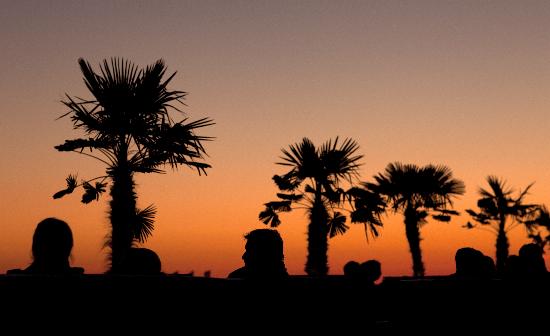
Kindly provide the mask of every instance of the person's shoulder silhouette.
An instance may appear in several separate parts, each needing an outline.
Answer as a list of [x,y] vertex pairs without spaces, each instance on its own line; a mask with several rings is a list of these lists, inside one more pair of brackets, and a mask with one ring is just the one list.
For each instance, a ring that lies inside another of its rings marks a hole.
[[57,218],[46,218],[37,224],[36,228],[33,235],[32,250],[33,261],[30,266],[23,270],[17,269],[8,271],[8,274],[84,274],[84,269],[80,267],[71,267],[69,260],[73,246],[73,237],[71,229],[67,223]]
[[258,278],[269,279],[286,278],[288,275],[284,262],[283,241],[277,230],[267,229],[256,229],[245,235],[246,242],[245,247],[245,251],[242,257],[245,265],[229,274],[228,278],[234,278],[251,279]]

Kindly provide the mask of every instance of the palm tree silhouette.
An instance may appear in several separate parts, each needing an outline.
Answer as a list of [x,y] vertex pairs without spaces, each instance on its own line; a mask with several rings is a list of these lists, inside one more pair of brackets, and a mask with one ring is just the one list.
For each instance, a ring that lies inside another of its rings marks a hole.
[[53,198],[59,198],[70,193],[78,186],[84,187],[83,203],[88,203],[99,198],[106,188],[108,179],[112,182],[110,190],[110,216],[111,232],[106,244],[111,248],[111,272],[117,272],[128,250],[137,242],[144,242],[153,231],[153,222],[156,209],[151,205],[142,210],[137,209],[136,204],[137,196],[135,192],[134,173],[164,173],[163,167],[167,165],[174,169],[181,165],[195,168],[201,175],[211,166],[201,161],[206,154],[202,143],[212,138],[194,134],[196,129],[212,125],[212,120],[206,117],[189,123],[186,118],[176,122],[169,113],[169,108],[181,112],[173,104],[182,102],[187,93],[182,91],[169,91],[167,86],[176,73],[165,79],[166,66],[163,60],[159,60],[143,69],[126,60],[113,58],[109,61],[104,60],[99,73],[95,72],[87,61],[79,58],[79,64],[87,87],[94,97],[89,100],[67,96],[66,100],[62,102],[70,111],[60,117],[70,116],[75,129],[81,129],[90,137],[68,140],[54,148],[60,151],[70,151],[92,157],[102,162],[107,166],[106,175],[83,181],[79,184],[75,175],[70,175],[67,179],[67,188],[56,193]]
[[374,176],[375,183],[366,183],[368,188],[384,196],[388,205],[392,207],[394,212],[403,212],[405,228],[413,263],[413,275],[420,278],[425,274],[420,245],[420,227],[427,222],[426,218],[432,210],[438,213],[432,216],[435,220],[446,222],[450,221],[452,215],[459,215],[456,211],[447,208],[452,206],[452,198],[461,195],[465,192],[464,182],[453,178],[451,169],[442,165],[438,166],[430,165],[422,167],[412,164],[403,164],[396,162],[388,165],[383,173]]
[[[528,235],[533,241],[535,243],[541,247],[543,251],[547,244],[550,244],[550,213],[545,205],[538,205],[535,210],[530,213],[527,220],[523,222],[526,226],[528,233]],[[545,236],[542,235],[545,230]]]
[[281,223],[278,213],[291,211],[293,204],[299,207],[307,209],[309,217],[308,234],[308,252],[305,272],[311,276],[322,276],[328,273],[328,238],[347,232],[346,217],[337,207],[342,204],[344,191],[341,187],[342,182],[347,181],[351,186],[358,176],[359,160],[364,156],[355,154],[360,146],[352,139],[346,139],[340,144],[337,136],[334,141],[330,140],[324,143],[320,148],[316,148],[312,141],[305,137],[300,143],[290,145],[289,150],[283,149],[282,162],[276,163],[291,168],[286,174],[273,176],[274,181],[281,192],[276,195],[281,200],[265,203],[266,209],[259,214],[259,219],[272,227],[276,227]]
[[502,273],[509,254],[509,243],[507,233],[514,228],[521,224],[526,224],[528,230],[531,225],[529,222],[525,223],[536,210],[538,206],[534,204],[524,204],[524,199],[533,183],[526,187],[524,191],[520,191],[516,197],[513,197],[514,190],[506,185],[505,181],[494,176],[488,176],[487,179],[490,189],[479,188],[479,193],[481,197],[477,202],[478,212],[470,209],[466,210],[477,223],[475,224],[468,222],[465,227],[469,229],[478,227],[487,228],[497,234],[496,245],[496,264],[497,272]]

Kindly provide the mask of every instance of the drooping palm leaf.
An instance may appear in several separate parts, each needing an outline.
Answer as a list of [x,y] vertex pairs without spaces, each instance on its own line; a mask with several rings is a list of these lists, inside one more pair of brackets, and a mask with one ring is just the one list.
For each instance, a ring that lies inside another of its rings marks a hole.
[[156,207],[152,204],[142,210],[136,208],[136,213],[134,221],[134,238],[141,243],[144,243],[147,239],[151,235],[154,228],[154,219],[156,215]]
[[73,192],[77,186],[77,177],[76,173],[75,175],[70,174],[66,179],[66,185],[67,185],[66,189],[56,192],[53,196],[54,200],[62,197]]
[[100,195],[105,191],[106,183],[96,182],[94,187],[88,182],[83,182],[82,186],[84,187],[85,192],[82,197],[82,203],[89,203],[94,200],[99,200]]
[[349,228],[349,227],[346,223],[346,216],[339,212],[334,212],[332,216],[329,218],[328,225],[329,230],[328,230],[330,239],[331,238],[340,234],[344,234]]
[[281,222],[278,215],[274,210],[274,209],[270,207],[266,207],[266,209],[259,213],[259,220],[263,222],[264,224],[269,225],[272,227],[277,227]]
[[279,193],[275,194],[281,199],[291,201],[299,201],[303,199],[303,195],[299,194],[290,194]]
[[289,191],[289,192],[294,190],[298,187],[302,180],[300,180],[296,179],[295,175],[290,173],[283,175],[274,175],[272,179],[280,190],[283,191]]
[[364,225],[365,235],[368,242],[369,240],[369,234],[374,238],[379,237],[379,228],[383,227],[382,216],[386,211],[387,204],[380,194],[372,191],[372,185],[364,183],[362,188],[358,187],[352,188],[346,192],[346,199],[352,204],[354,209],[351,214],[351,219],[352,223],[359,223]]

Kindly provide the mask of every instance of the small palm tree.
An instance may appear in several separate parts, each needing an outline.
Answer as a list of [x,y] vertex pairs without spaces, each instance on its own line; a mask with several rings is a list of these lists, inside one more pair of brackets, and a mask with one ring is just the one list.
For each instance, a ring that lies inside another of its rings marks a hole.
[[470,229],[478,227],[491,230],[497,235],[496,244],[496,264],[497,272],[502,273],[509,254],[509,243],[507,235],[508,232],[519,225],[527,223],[527,229],[533,226],[528,222],[526,222],[537,208],[536,204],[524,204],[524,198],[528,193],[533,184],[526,187],[524,191],[520,191],[515,198],[513,195],[514,190],[506,185],[505,181],[494,176],[488,176],[487,179],[490,189],[479,188],[480,199],[476,202],[479,209],[477,212],[470,209],[466,210],[474,220],[476,224],[468,222],[465,227]]
[[531,213],[528,218],[524,223],[527,229],[529,238],[535,243],[541,247],[543,251],[547,244],[550,246],[550,213],[545,205],[538,205]]
[[452,215],[458,215],[458,212],[448,209],[453,206],[452,199],[465,192],[464,182],[453,178],[452,172],[448,167],[429,165],[422,167],[412,164],[391,163],[386,167],[385,172],[374,176],[375,182],[366,184],[370,189],[384,196],[388,205],[392,207],[394,212],[403,213],[405,227],[413,264],[413,275],[419,277],[424,276],[425,271],[422,259],[420,243],[420,227],[427,222],[427,217],[433,210],[437,213],[431,216],[436,220],[446,222],[450,221]]
[[161,59],[144,69],[139,69],[129,61],[114,58],[109,61],[105,60],[100,68],[100,72],[96,73],[88,62],[79,58],[79,64],[87,87],[93,95],[92,99],[73,98],[67,95],[67,99],[61,102],[70,110],[61,117],[70,116],[75,129],[82,129],[88,137],[70,140],[55,147],[57,150],[75,152],[94,158],[104,163],[107,167],[105,175],[77,183],[76,175],[70,175],[67,179],[67,188],[56,193],[53,198],[59,198],[70,193],[80,185],[85,189],[81,202],[88,203],[99,198],[100,194],[104,192],[108,181],[112,182],[110,190],[110,215],[111,231],[106,245],[111,248],[111,272],[117,272],[127,252],[134,243],[145,241],[152,231],[155,209],[152,205],[142,210],[137,209],[134,177],[134,173],[164,173],[163,167],[167,165],[174,169],[181,165],[195,168],[199,174],[205,173],[209,165],[201,161],[206,154],[202,143],[210,138],[195,134],[195,130],[214,124],[210,119],[204,118],[190,122],[185,119],[175,122],[168,109],[179,110],[173,105],[182,102],[186,95],[184,91],[171,91],[166,88],[176,73],[163,80],[166,70],[165,64]]
[[279,213],[291,211],[293,206],[307,209],[309,215],[308,236],[308,253],[305,268],[306,273],[311,276],[322,276],[328,274],[328,238],[347,232],[346,217],[340,210],[345,192],[340,186],[344,181],[351,185],[358,176],[359,162],[363,155],[356,155],[359,146],[353,139],[346,139],[340,144],[338,138],[326,142],[320,148],[316,148],[311,140],[304,138],[301,142],[290,146],[288,150],[283,148],[282,162],[277,164],[291,168],[285,175],[275,175],[273,179],[280,191],[277,196],[281,200],[265,203],[265,210],[259,214],[259,219],[269,226],[276,227],[280,224]]

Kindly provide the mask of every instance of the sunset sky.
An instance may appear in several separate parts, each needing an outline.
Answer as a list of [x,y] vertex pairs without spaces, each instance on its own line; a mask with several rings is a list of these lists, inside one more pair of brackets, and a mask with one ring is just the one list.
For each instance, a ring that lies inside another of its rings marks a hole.
[[[276,164],[282,148],[308,137],[318,144],[336,136],[356,139],[364,156],[360,178],[370,180],[390,162],[446,164],[466,185],[466,194],[454,203],[462,215],[448,223],[430,222],[421,230],[424,261],[428,276],[454,273],[454,253],[458,247],[472,246],[493,257],[496,237],[489,232],[461,228],[470,219],[463,210],[476,207],[477,191],[489,173],[506,179],[517,190],[535,182],[527,201],[550,205],[550,1],[106,1],[5,1],[0,8],[0,160],[0,272],[29,265],[32,234],[37,222],[47,217],[57,217],[70,223],[75,239],[72,264],[84,267],[87,273],[105,272],[107,250],[101,248],[108,230],[108,195],[88,205],[80,203],[80,192],[55,201],[51,195],[64,187],[64,178],[71,172],[88,179],[103,174],[105,166],[78,154],[57,152],[53,146],[83,134],[73,130],[69,119],[55,120],[67,110],[60,102],[66,94],[89,98],[76,60],[81,56],[97,66],[100,61],[113,56],[124,57],[143,67],[163,57],[170,72],[178,71],[170,88],[189,92],[184,110],[192,120],[210,116],[217,124],[200,132],[217,138],[206,146],[212,168],[204,177],[185,167],[164,175],[137,175],[139,206],[157,205],[156,230],[145,246],[154,250],[162,257],[163,271],[202,274],[209,269],[214,277],[223,277],[242,264],[243,235],[252,229],[266,227],[257,219],[264,203],[275,198],[276,189],[270,177],[286,171]],[[388,215],[380,238],[367,242],[361,225],[353,225],[348,233],[330,240],[329,254],[330,274],[340,274],[347,260],[380,259],[384,275],[411,275],[411,261],[401,215]],[[307,216],[302,210],[283,215],[279,231],[284,239],[287,268],[291,274],[304,274]],[[512,255],[527,241],[525,230],[520,226],[509,234]]]

